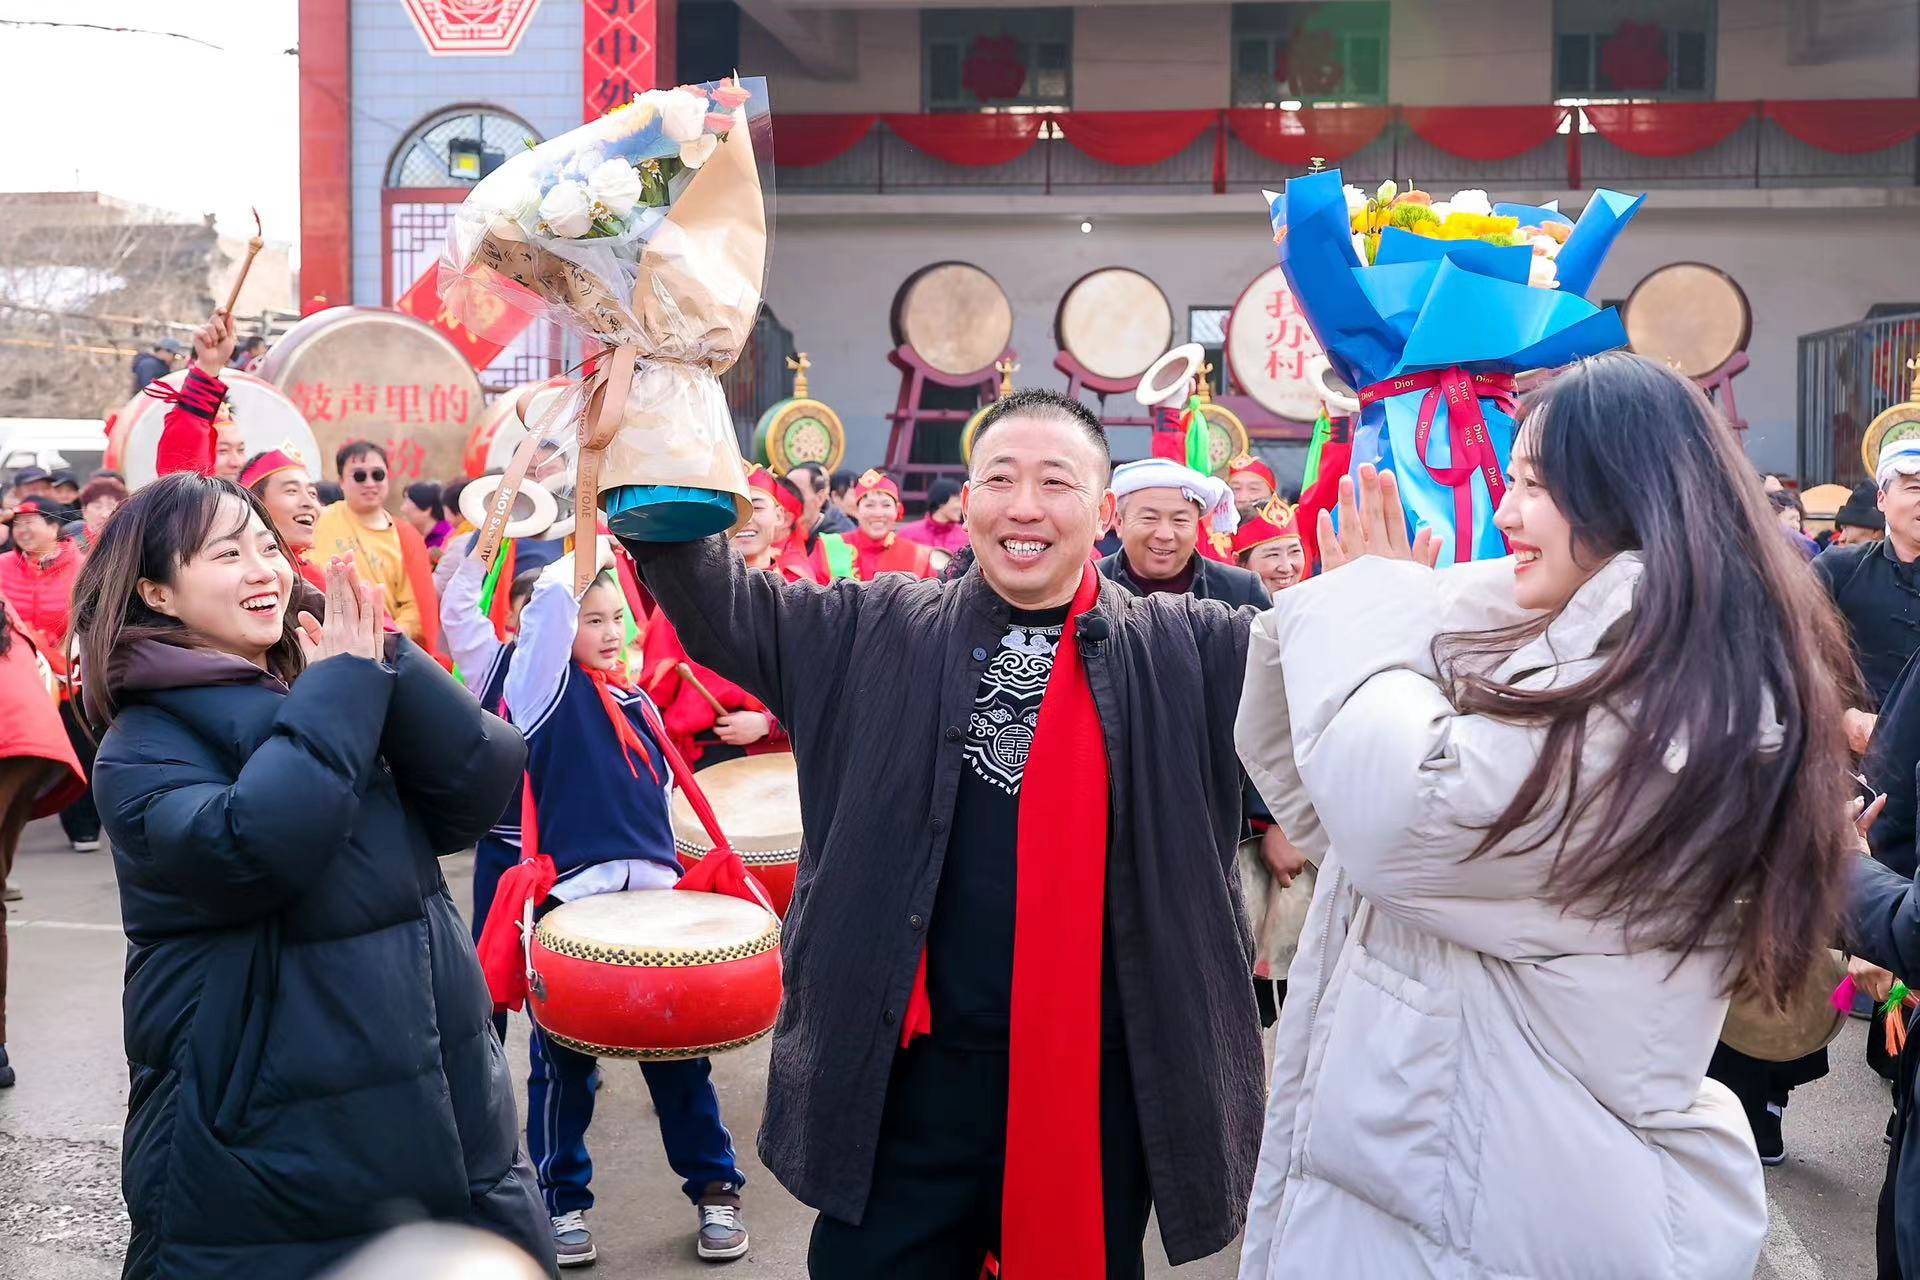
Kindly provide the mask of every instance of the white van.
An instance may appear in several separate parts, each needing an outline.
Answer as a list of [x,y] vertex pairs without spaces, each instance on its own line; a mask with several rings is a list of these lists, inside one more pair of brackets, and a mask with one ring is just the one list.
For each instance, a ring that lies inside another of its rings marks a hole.
[[90,473],[102,466],[107,442],[103,420],[95,419],[0,418],[0,474],[8,482],[19,469],[34,466],[50,471],[70,470],[83,485]]

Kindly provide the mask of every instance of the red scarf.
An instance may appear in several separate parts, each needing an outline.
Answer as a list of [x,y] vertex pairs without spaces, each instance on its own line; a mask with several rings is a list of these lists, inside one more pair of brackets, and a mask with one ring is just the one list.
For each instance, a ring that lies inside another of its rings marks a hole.
[[[1109,813],[1109,761],[1096,705],[1075,638],[1075,620],[1097,601],[1100,577],[1088,566],[1070,607],[1040,710],[1023,777],[1016,840],[1017,863],[1008,1104],[1000,1272],[1011,1280],[1105,1274],[1104,1201],[1101,1174],[1100,1094],[1105,883]],[[903,1028],[902,1045],[931,1030],[923,951]]]

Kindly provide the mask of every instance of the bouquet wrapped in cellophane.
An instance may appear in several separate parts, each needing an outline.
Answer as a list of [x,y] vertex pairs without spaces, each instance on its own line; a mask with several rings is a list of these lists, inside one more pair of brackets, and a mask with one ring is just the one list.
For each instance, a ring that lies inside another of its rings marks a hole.
[[1515,427],[1515,376],[1529,370],[1554,368],[1625,344],[1625,329],[1613,308],[1599,309],[1583,298],[1613,243],[1645,198],[1596,190],[1576,224],[1551,207],[1490,203],[1484,191],[1462,191],[1446,202],[1386,183],[1372,196],[1343,183],[1338,169],[1289,180],[1284,196],[1267,193],[1281,265],[1334,370],[1356,390],[1363,408],[1352,446],[1352,469],[1367,463],[1395,473],[1410,521],[1442,538],[1442,563],[1503,557],[1508,549],[1492,518],[1502,496]]
[[[443,293],[457,312],[482,289],[540,311],[602,349],[591,372],[532,429],[528,447],[577,437],[576,524],[588,530],[597,504],[617,534],[652,541],[686,541],[739,526],[750,514],[745,473],[719,376],[739,358],[761,302],[768,233],[770,119],[764,79],[732,80],[647,92],[595,121],[512,157],[477,184],[457,213],[441,275]],[[493,506],[509,510],[526,467],[511,467]],[[482,526],[483,548],[498,541]]]

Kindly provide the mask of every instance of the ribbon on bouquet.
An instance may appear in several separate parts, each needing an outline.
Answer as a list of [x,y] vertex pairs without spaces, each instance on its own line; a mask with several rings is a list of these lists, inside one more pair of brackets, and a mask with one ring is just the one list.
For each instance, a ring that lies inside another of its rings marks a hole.
[[[477,551],[490,569],[500,547],[516,499],[547,432],[565,409],[578,407],[575,501],[575,539],[591,539],[598,522],[597,506],[599,473],[605,451],[619,434],[638,359],[638,347],[622,344],[603,353],[595,366],[578,385],[553,400],[516,451],[504,473],[478,533]],[[594,557],[575,555],[575,595],[584,592],[595,574]],[[524,422],[536,388],[529,388],[521,402],[521,417]]]
[[[1456,564],[1470,561],[1475,543],[1471,479],[1476,472],[1483,477],[1492,507],[1497,509],[1505,494],[1504,476],[1479,401],[1487,397],[1511,417],[1517,408],[1515,379],[1511,374],[1471,373],[1458,367],[1404,375],[1366,386],[1358,392],[1362,408],[1415,391],[1425,391],[1418,413],[1414,449],[1431,479],[1453,491],[1455,509],[1454,552]],[[1443,399],[1448,413],[1449,465],[1436,467],[1426,457],[1434,421]]]

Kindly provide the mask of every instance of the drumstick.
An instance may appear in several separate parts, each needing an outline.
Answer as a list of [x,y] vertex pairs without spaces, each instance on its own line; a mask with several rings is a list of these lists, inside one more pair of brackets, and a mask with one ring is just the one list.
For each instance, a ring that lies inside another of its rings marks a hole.
[[226,303],[220,312],[230,318],[255,257],[264,248],[263,225],[256,207],[252,211],[256,224],[256,234],[248,240],[247,252],[232,286]]
[[689,665],[683,661],[676,665],[679,676],[691,685],[695,690],[711,707],[717,716],[724,717],[730,713],[705,687],[694,674]]

